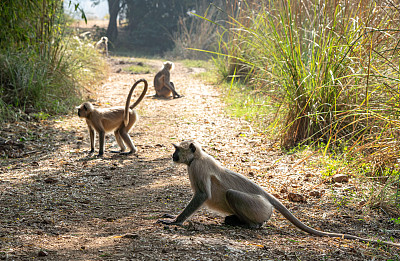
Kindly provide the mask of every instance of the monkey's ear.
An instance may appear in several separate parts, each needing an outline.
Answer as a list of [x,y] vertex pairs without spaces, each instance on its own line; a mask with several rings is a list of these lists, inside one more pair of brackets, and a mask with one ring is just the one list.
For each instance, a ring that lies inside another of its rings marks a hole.
[[193,154],[196,150],[196,148],[194,144],[192,142],[189,146],[189,147],[191,150]]
[[87,104],[83,105],[83,107],[85,110],[86,112],[88,109],[86,105]]

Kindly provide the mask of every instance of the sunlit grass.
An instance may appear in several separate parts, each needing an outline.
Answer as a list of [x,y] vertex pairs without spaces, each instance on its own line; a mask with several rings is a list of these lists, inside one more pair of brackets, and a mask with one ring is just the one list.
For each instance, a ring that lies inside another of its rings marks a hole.
[[223,92],[224,101],[228,104],[227,109],[230,114],[236,117],[241,118],[250,122],[253,122],[255,126],[259,127],[260,129],[267,130],[270,125],[273,118],[273,110],[270,105],[265,96],[255,91],[248,90],[244,84],[238,83],[231,83],[233,84],[226,83],[222,83],[221,85]]
[[[311,145],[324,157],[333,157],[342,159],[346,164],[326,164],[327,173],[343,172],[366,176],[362,166],[369,165],[372,173],[379,176],[391,169],[397,179],[389,186],[399,186],[400,135],[398,131],[400,124],[400,62],[399,48],[400,34],[398,24],[399,10],[371,1],[347,0],[344,4],[325,0],[289,1],[281,1],[249,1],[237,15],[230,17],[229,22],[221,26],[221,38],[215,60],[215,66],[221,78],[230,83],[226,85],[229,102],[233,113],[253,121],[262,121],[259,125],[274,129],[281,141],[282,147],[288,149],[298,146]],[[238,89],[231,83],[238,80],[247,85]],[[400,198],[398,197],[396,204],[400,205]],[[268,114],[265,118],[258,116]],[[258,109],[267,111],[256,112]]]
[[135,74],[143,74],[156,73],[156,69],[153,67],[144,63],[137,63],[132,65],[131,65],[123,69],[124,71],[129,72]]
[[214,66],[211,60],[203,60],[189,59],[185,59],[183,60],[179,60],[185,67],[192,68],[203,68],[208,69],[208,70]]

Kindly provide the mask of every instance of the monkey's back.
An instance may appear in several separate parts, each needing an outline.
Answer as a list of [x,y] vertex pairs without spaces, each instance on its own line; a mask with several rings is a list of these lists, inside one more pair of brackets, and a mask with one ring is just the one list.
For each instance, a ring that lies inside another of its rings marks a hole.
[[[125,108],[121,106],[117,106],[117,107],[108,108],[103,110],[103,109],[98,110],[101,112],[103,116],[102,123],[106,132],[110,132],[115,130],[123,125],[123,117],[125,109]],[[136,111],[129,109],[130,118],[129,122],[133,121],[133,123],[136,121],[137,117]],[[134,125],[132,123],[130,127],[128,124],[130,130],[130,128]]]
[[154,87],[157,87],[155,88],[159,87],[159,85],[163,83],[162,78],[164,75],[164,74],[163,70],[159,71],[155,76],[153,81]]
[[[196,185],[198,178],[203,182],[209,177],[209,188],[207,188],[209,196],[207,201],[205,202],[208,207],[224,214],[233,214],[233,210],[228,205],[226,201],[226,194],[227,190],[231,189],[247,193],[259,195],[263,195],[263,188],[240,174],[223,167],[213,158],[209,155],[204,153],[201,158],[197,159],[195,164],[198,164],[199,167],[193,166],[195,168],[189,168],[189,177],[192,187]],[[207,161],[206,165],[200,161]],[[207,169],[203,168],[207,165]]]

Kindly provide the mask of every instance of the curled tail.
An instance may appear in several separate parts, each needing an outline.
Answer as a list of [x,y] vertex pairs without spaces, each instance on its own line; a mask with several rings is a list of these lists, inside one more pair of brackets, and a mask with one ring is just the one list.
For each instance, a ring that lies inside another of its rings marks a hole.
[[[140,79],[133,84],[127,98],[126,103],[124,114],[124,125],[127,126],[129,121],[129,109],[132,109],[136,107],[143,99],[148,89],[148,84],[146,80],[144,79]],[[129,106],[131,98],[132,95],[134,90],[136,87],[140,82],[143,82],[144,84],[144,88],[141,94],[137,100],[136,99],[135,103],[130,106]]]
[[400,247],[400,244],[392,242],[386,241],[376,240],[363,238],[347,234],[333,233],[317,230],[308,226],[295,217],[281,202],[269,193],[264,193],[269,202],[288,220],[294,225],[300,229],[310,234],[318,236],[335,237],[339,238],[357,240],[363,242],[368,242],[376,244],[384,244],[393,246]]

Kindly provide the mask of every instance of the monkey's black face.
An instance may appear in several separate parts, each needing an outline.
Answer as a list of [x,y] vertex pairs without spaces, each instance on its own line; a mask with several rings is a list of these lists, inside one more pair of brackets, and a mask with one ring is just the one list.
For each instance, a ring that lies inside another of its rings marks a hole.
[[179,151],[177,147],[175,151],[176,152],[174,152],[172,157],[174,162],[179,162]]
[[86,103],[81,104],[78,108],[77,106],[78,111],[77,113],[79,117],[83,118],[87,118],[89,114],[93,111],[92,105],[91,104],[86,102]]
[[78,109],[78,116],[81,117],[85,117],[86,113],[85,115],[86,110],[83,110],[86,108],[82,107],[84,108],[81,107],[79,108]]
[[190,143],[187,141],[185,142],[186,141],[182,142],[178,145],[174,144],[172,145],[175,147],[175,151],[172,156],[174,162],[177,163],[181,163],[190,166],[191,162],[194,160],[195,156],[194,152],[196,151],[195,145],[190,142]]

